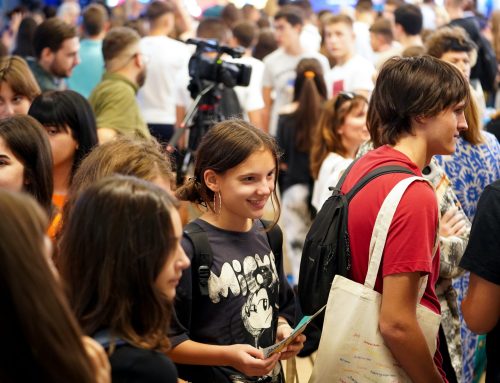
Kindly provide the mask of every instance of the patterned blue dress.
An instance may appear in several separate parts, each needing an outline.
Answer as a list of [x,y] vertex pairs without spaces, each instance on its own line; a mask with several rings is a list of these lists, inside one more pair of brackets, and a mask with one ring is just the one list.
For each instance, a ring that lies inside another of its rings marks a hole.
[[[486,186],[500,179],[500,144],[495,136],[483,131],[485,142],[479,145],[472,145],[461,137],[458,140],[455,154],[448,156],[435,156],[436,161],[441,165],[452,182],[454,191],[465,213],[472,222],[480,195]],[[467,328],[460,310],[463,362],[463,382],[468,383],[473,381],[475,352],[478,341],[478,336],[474,334]],[[458,296],[458,305],[460,309],[462,300],[468,288],[469,282],[469,272],[454,280],[453,285]]]

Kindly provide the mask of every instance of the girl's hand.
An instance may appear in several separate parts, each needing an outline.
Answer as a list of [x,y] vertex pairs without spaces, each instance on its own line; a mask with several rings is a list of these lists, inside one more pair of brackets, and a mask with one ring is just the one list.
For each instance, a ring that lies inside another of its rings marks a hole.
[[[281,352],[280,360],[284,360],[288,359],[297,355],[303,347],[306,339],[306,335],[300,334],[285,348]],[[280,322],[277,331],[277,342],[287,338],[291,334],[293,330],[289,325],[284,323]]]
[[89,358],[94,371],[96,383],[111,383],[111,369],[110,365],[109,360],[103,347],[92,338],[86,336],[82,336],[82,341],[84,348]]
[[279,359],[280,355],[276,354],[267,359],[263,359],[264,357],[262,351],[257,349],[256,348],[246,344],[237,344],[235,345],[228,346],[228,356],[231,362],[230,365],[247,376],[263,376],[269,374],[274,368]]
[[445,237],[456,236],[460,236],[465,232],[465,228],[466,222],[463,217],[459,212],[458,207],[452,207],[441,217],[440,222],[440,236]]

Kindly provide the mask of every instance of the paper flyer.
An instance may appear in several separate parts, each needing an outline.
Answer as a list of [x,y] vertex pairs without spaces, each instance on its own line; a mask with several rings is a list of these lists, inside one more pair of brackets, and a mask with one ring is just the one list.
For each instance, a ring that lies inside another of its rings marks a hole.
[[317,312],[310,316],[304,316],[297,325],[292,332],[290,336],[281,341],[280,342],[266,348],[262,349],[265,359],[277,352],[279,352],[291,343],[292,343],[295,338],[302,333],[310,322],[325,309],[326,305],[325,305],[317,311]]

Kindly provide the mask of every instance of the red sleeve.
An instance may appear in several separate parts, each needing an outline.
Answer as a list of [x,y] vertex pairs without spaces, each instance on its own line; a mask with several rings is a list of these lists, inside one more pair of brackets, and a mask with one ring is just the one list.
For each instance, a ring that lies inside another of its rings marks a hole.
[[430,273],[432,269],[432,256],[437,227],[438,214],[436,196],[431,187],[426,182],[415,182],[408,187],[399,204],[389,230],[383,257],[382,273],[383,277],[393,274],[409,272],[417,272]]

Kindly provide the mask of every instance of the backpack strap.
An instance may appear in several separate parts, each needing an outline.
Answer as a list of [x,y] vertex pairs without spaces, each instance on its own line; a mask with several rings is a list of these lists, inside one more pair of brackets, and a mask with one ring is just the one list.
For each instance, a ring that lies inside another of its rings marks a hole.
[[210,275],[210,269],[212,264],[213,256],[212,250],[210,246],[206,232],[200,225],[194,222],[189,222],[184,229],[184,233],[191,242],[193,246],[194,250],[192,262],[192,269],[198,281],[200,292],[202,296],[208,296],[208,282]]
[[[199,280],[198,281],[201,296],[208,296],[208,282],[210,275],[210,270],[213,258],[213,253],[205,230],[198,224],[194,222],[189,222],[184,229],[184,233],[191,242],[193,246],[192,270],[195,272],[195,277]],[[266,232],[268,242],[276,258],[281,258],[282,252],[283,235],[281,230],[277,224],[273,228]],[[261,220],[263,227],[267,229],[272,226],[272,221],[265,220]]]
[[385,166],[377,168],[366,175],[353,186],[350,191],[346,193],[346,198],[349,203],[359,191],[368,183],[374,179],[378,177],[386,174],[399,173],[404,173],[409,174],[415,176],[415,174],[409,169],[405,167],[394,165],[388,165],[390,166]]
[[273,221],[266,220],[260,219],[263,225],[266,230],[267,239],[273,253],[277,259],[281,259],[282,257],[283,234],[282,231],[278,225],[276,225],[269,230],[268,229],[273,225]]

